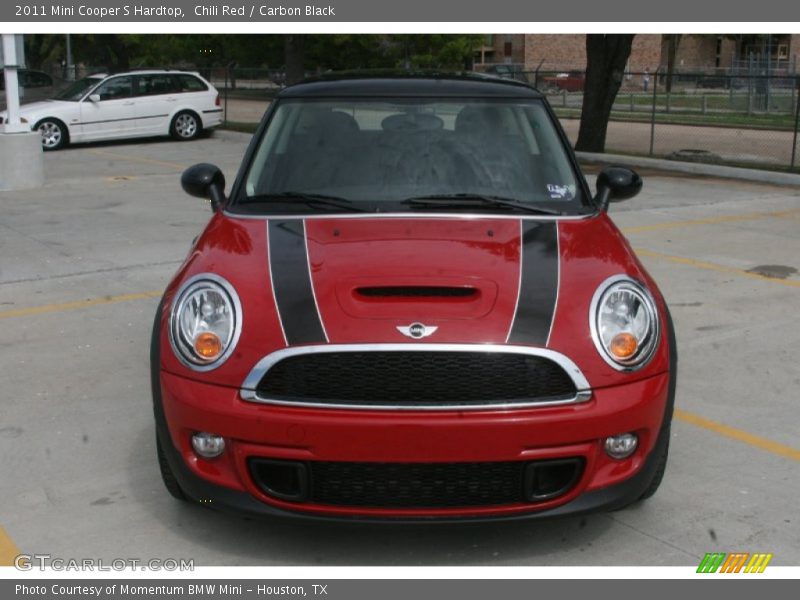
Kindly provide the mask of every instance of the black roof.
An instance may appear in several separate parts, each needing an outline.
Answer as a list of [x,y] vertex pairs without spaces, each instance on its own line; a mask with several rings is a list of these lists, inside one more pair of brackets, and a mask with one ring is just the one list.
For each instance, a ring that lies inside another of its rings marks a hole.
[[286,88],[278,96],[282,98],[374,96],[411,97],[423,96],[438,97],[486,97],[509,98],[542,98],[541,94],[533,88],[521,82],[472,72],[456,73],[446,73],[403,71],[359,71],[354,72],[334,72],[308,79]]

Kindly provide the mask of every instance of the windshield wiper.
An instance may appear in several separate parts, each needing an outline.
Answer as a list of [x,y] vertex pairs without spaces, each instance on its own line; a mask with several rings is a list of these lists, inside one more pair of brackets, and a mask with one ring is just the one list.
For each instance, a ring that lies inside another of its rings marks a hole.
[[300,203],[310,206],[323,206],[343,209],[358,212],[367,212],[365,208],[354,206],[352,201],[346,198],[331,195],[293,191],[286,191],[278,193],[265,194],[249,197],[242,203],[290,201]]
[[467,193],[456,193],[452,194],[434,194],[408,198],[402,201],[401,204],[424,207],[438,207],[445,205],[456,207],[478,203],[490,206],[517,209],[536,214],[559,216],[565,214],[564,212],[532,205],[512,199],[499,196]]

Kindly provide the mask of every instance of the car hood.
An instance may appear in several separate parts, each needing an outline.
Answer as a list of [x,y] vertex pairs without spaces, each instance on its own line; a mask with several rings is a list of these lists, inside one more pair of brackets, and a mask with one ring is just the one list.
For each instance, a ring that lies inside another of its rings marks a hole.
[[[52,99],[48,99],[40,101],[23,104],[20,105],[19,114],[23,117],[28,117],[33,115],[44,116],[56,110],[69,107],[73,107],[76,103]],[[3,117],[7,115],[7,111],[5,110],[0,113]]]
[[227,279],[239,293],[243,309],[243,330],[236,352],[223,366],[204,376],[238,386],[255,363],[270,352],[290,346],[324,344],[436,343],[441,344],[510,344],[545,348],[562,353],[593,375],[592,385],[613,385],[621,375],[602,360],[592,343],[589,325],[589,306],[597,287],[611,275],[627,274],[647,284],[661,305],[660,295],[624,239],[604,213],[594,217],[570,219],[488,217],[378,217],[239,219],[217,214],[196,243],[188,260],[165,295],[166,305],[181,282],[198,273],[213,272]]

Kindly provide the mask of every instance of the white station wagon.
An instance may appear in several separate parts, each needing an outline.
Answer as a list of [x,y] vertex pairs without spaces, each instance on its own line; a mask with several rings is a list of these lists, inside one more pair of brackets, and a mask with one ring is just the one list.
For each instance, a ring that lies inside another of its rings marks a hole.
[[[54,150],[73,143],[140,137],[169,135],[179,140],[192,140],[203,131],[222,124],[222,111],[218,91],[197,73],[177,71],[154,70],[129,72],[111,75],[92,75],[78,80],[49,100],[22,105],[19,110],[22,121],[42,133],[42,145],[45,150]],[[6,123],[7,111],[0,113],[0,122]]]

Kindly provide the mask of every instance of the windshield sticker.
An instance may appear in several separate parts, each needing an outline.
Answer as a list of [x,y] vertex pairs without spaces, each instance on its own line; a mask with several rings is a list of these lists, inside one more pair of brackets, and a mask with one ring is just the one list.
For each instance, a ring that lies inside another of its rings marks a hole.
[[565,199],[570,200],[572,195],[568,185],[547,184],[547,189],[551,199]]

